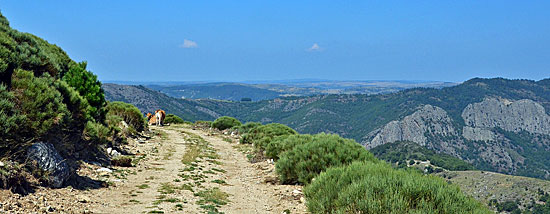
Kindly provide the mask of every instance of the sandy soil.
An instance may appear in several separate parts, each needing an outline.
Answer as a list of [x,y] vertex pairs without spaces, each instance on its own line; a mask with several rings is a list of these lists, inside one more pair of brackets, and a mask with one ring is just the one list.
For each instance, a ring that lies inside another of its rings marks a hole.
[[[136,154],[134,158],[139,160],[135,167],[119,167],[111,168],[112,172],[98,172],[99,166],[84,164],[78,173],[96,180],[106,180],[110,187],[84,190],[78,190],[70,187],[59,189],[38,188],[35,193],[23,196],[0,190],[0,212],[15,213],[177,213],[248,213],[306,213],[301,186],[283,185],[276,184],[276,176],[274,170],[274,164],[267,161],[251,164],[242,150],[250,149],[245,145],[239,145],[237,139],[221,133],[208,130],[194,130],[188,126],[151,127],[160,135],[144,143],[131,141],[127,149]],[[200,148],[193,161],[184,163],[181,161],[192,154],[193,148]]]

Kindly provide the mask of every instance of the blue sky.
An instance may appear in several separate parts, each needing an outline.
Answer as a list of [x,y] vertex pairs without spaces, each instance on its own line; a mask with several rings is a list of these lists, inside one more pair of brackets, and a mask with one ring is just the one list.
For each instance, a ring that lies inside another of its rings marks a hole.
[[40,1],[22,0],[12,1],[0,0],[0,10],[9,20],[12,27],[24,32],[30,32],[60,46],[76,61],[86,60],[90,69],[102,80],[143,81],[229,81],[315,78],[339,80],[437,80],[459,82],[475,77],[496,77],[538,79],[550,78],[550,1],[482,1],[474,0],[452,1],[276,1]]

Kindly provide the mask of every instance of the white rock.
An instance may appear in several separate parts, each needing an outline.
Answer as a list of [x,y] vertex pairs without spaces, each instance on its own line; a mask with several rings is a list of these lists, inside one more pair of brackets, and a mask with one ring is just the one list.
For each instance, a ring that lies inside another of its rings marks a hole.
[[116,157],[120,156],[121,154],[117,151],[113,149],[111,153],[111,156]]
[[6,165],[4,163],[0,161],[0,167],[4,167]]
[[106,152],[108,152],[106,153],[110,155],[112,151],[112,149],[110,146],[109,148],[107,148]]
[[104,168],[106,167],[95,170],[98,172],[103,172],[112,173],[112,170],[108,168]]
[[300,195],[302,192],[300,190],[296,189],[292,191],[292,194],[295,195]]

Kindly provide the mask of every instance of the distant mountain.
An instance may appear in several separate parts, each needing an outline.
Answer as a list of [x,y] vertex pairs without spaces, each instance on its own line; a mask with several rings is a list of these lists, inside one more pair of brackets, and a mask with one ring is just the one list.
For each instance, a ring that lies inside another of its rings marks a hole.
[[210,100],[187,100],[175,99],[169,102],[188,103],[189,108],[202,109],[195,115],[191,115],[195,110],[188,112],[187,120],[213,120],[218,115],[230,115],[243,121],[278,122],[288,125],[302,133],[316,133],[321,132],[336,133],[346,137],[353,138],[370,148],[398,141],[409,141],[440,153],[448,154],[466,161],[479,169],[518,175],[550,179],[550,117],[547,113],[550,109],[550,80],[533,81],[527,80],[488,79],[474,78],[459,85],[439,89],[429,88],[419,88],[409,89],[389,94],[370,95],[362,94],[339,94],[278,98],[256,102],[234,102]]
[[147,85],[147,87],[164,93],[172,97],[181,98],[198,99],[203,98],[223,100],[239,101],[244,98],[249,98],[254,101],[272,99],[281,96],[282,93],[271,90],[256,87],[251,85],[236,83],[205,83],[203,84],[168,85]]
[[[279,97],[294,96],[305,96],[329,94],[370,94],[391,93],[406,89],[418,87],[433,88],[439,88],[453,86],[457,83],[426,81],[342,81],[320,80],[305,79],[303,80],[260,81],[245,83],[219,82],[204,83],[198,82],[180,82],[152,83],[139,83],[151,89],[159,91],[176,98],[203,99],[203,98],[212,99],[238,101],[244,98],[249,98],[254,101],[267,100]],[[126,81],[122,84],[128,84]]]

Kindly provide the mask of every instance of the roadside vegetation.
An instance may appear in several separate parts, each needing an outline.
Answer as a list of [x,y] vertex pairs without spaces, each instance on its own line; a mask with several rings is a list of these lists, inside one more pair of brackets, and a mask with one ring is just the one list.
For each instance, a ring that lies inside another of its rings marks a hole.
[[[52,179],[50,169],[27,160],[27,149],[38,142],[48,145],[67,163],[66,168],[73,173],[80,160],[98,161],[109,164],[108,160],[101,159],[102,147],[112,147],[125,142],[126,130],[133,134],[144,130],[146,126],[140,111],[132,105],[118,102],[108,103],[96,75],[87,69],[87,63],[74,61],[59,47],[29,33],[23,33],[11,28],[7,19],[0,13],[0,139],[0,159],[4,165],[11,165],[2,168],[2,172],[7,171],[0,178],[2,188],[11,189],[16,192],[23,193],[28,192],[31,187],[25,181],[17,180],[27,176],[17,176],[27,172],[42,180]],[[122,162],[115,160],[116,164],[128,165],[127,159]],[[128,127],[120,127],[123,120]],[[40,182],[45,185],[51,182]]]
[[312,135],[302,135],[290,128],[281,124],[268,124],[256,126],[241,133],[241,145],[252,144],[255,150],[256,156],[273,159],[280,182],[284,184],[303,184],[308,210],[312,213],[440,213],[491,213],[485,206],[471,197],[463,194],[457,186],[448,183],[441,178],[424,174],[412,169],[397,169],[377,158],[354,140],[343,138],[337,135],[323,133]]
[[232,117],[225,116],[221,116],[223,117],[218,118],[211,124],[212,128],[213,128],[217,129],[221,131],[238,126],[242,125],[242,123],[238,120]]

